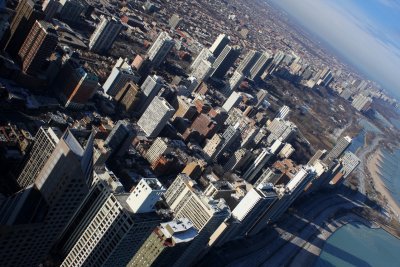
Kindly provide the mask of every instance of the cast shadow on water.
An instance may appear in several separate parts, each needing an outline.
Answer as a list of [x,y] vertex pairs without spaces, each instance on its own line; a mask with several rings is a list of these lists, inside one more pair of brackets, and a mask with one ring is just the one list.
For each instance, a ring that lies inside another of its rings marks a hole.
[[[323,230],[331,232],[325,222],[327,218],[337,218],[347,214],[348,209],[357,208],[358,204],[366,198],[358,192],[342,188],[334,191],[323,192],[301,199],[296,204],[292,211],[281,218],[281,220],[274,225],[270,226],[255,236],[231,241],[220,247],[211,248],[207,254],[200,260],[197,266],[202,267],[212,267],[227,266],[231,267],[252,266],[288,266],[292,267],[299,266],[313,266],[319,257],[312,251],[303,248],[305,239],[313,246],[322,249],[327,253],[344,261],[353,266],[371,267],[372,266],[362,259],[350,254],[339,247],[327,243],[318,236]],[[332,267],[332,264],[321,259],[319,263],[324,263],[320,266]],[[378,208],[374,203],[370,203],[370,207]],[[293,236],[288,243],[287,235]]]

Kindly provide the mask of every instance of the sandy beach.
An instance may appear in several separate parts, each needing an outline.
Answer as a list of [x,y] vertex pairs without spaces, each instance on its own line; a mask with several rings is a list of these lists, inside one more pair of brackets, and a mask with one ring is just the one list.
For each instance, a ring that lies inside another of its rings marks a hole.
[[399,219],[400,211],[400,207],[396,202],[382,180],[379,173],[379,165],[382,160],[383,162],[382,151],[379,149],[371,155],[368,159],[367,164],[367,168],[370,175],[373,181],[376,190],[380,193],[386,198],[388,206],[397,216]]

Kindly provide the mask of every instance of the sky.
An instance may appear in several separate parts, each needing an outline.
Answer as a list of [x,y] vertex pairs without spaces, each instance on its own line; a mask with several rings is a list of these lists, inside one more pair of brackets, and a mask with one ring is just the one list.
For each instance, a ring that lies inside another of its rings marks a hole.
[[338,52],[357,68],[361,71],[380,84],[388,92],[400,99],[400,0],[269,0],[279,6],[299,22],[311,32],[318,36]]

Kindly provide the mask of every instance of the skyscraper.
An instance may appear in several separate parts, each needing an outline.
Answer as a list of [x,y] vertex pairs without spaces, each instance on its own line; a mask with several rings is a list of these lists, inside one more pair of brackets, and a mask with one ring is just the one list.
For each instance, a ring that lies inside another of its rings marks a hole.
[[352,106],[356,109],[361,112],[367,111],[370,107],[373,101],[373,99],[369,97],[362,94],[359,94],[355,96],[352,102]]
[[104,145],[111,149],[111,151],[112,155],[116,155],[120,156],[124,154],[128,149],[132,142],[134,137],[134,132],[129,122],[124,120],[119,120],[115,125],[110,133],[104,142]]
[[158,160],[164,153],[169,153],[167,152],[171,151],[171,147],[169,147],[169,144],[168,139],[159,137],[155,139],[155,140],[146,153],[144,157],[147,159],[150,164],[152,164]]
[[246,170],[243,175],[243,178],[250,182],[253,182],[254,180],[259,178],[259,175],[261,171],[273,155],[273,154],[270,149],[265,149],[265,147],[254,161]]
[[275,188],[278,195],[278,199],[267,209],[262,213],[257,222],[251,227],[247,233],[248,235],[252,236],[258,233],[268,225],[269,223],[277,221],[282,215],[298,197],[304,190],[305,188],[315,176],[315,170],[311,167],[307,166],[303,166],[297,173],[289,182],[286,186],[279,188]]
[[198,235],[184,251],[172,266],[190,266],[194,263],[198,256],[206,246],[212,233],[216,230],[221,223],[230,216],[230,210],[223,199],[217,200],[203,195],[200,191],[196,189],[195,182],[186,175],[180,173],[165,193],[164,197],[166,202],[174,213],[177,219],[187,218],[191,221],[198,232]]
[[140,87],[135,83],[131,81],[130,81],[125,84],[125,85],[117,94],[114,98],[119,105],[123,110],[124,111],[128,113],[131,113],[136,110],[137,111],[140,102],[143,96],[143,93]]
[[241,62],[236,70],[237,71],[241,73],[245,76],[247,77],[250,73],[250,71],[254,66],[259,59],[261,55],[258,51],[252,50],[250,51],[249,51]]
[[[273,186],[270,184],[261,184],[257,187],[254,187],[246,194],[232,211],[232,216],[228,221],[223,223],[211,238],[212,245],[216,245],[220,246],[228,241],[245,237],[251,229],[257,225],[265,212],[267,210],[276,202],[278,197]],[[222,234],[218,233],[221,228]],[[214,237],[217,240],[213,240]]]
[[229,80],[225,87],[226,88],[223,88],[221,92],[225,95],[229,95],[235,90],[239,87],[244,79],[244,75],[241,72],[235,71],[232,76]]
[[154,137],[158,136],[161,131],[165,126],[170,119],[171,119],[175,112],[175,110],[164,98],[156,96],[153,100],[140,118],[138,124],[141,128],[146,134],[146,135],[150,137]]
[[328,154],[323,158],[323,162],[328,165],[335,159],[339,158],[343,153],[350,145],[352,141],[352,140],[349,136],[345,136],[340,138],[336,144]]
[[224,110],[228,112],[233,108],[239,105],[243,98],[242,95],[242,93],[238,92],[232,92],[228,98],[225,102],[222,107]]
[[61,2],[58,0],[45,0],[42,5],[42,9],[45,15],[44,19],[47,21],[49,21],[60,11],[63,6]]
[[4,36],[6,38],[8,37],[7,41],[5,45],[5,49],[11,56],[15,58],[33,26],[35,24],[36,20],[40,20],[44,18],[44,14],[41,9],[41,5],[35,1],[31,0],[20,0],[15,11],[15,15],[10,25],[10,30],[9,35]]
[[136,83],[138,83],[140,79],[140,76],[132,70],[131,66],[123,58],[119,58],[113,68],[111,72],[103,86],[104,92],[111,96],[115,97],[119,92],[126,84],[128,82],[133,81]]
[[56,81],[58,89],[59,89],[58,93],[61,100],[65,107],[76,108],[82,108],[87,102],[94,94],[99,87],[98,83],[98,79],[96,75],[87,72],[78,62],[71,58],[65,63],[60,72],[58,76]]
[[145,241],[155,227],[160,223],[161,219],[155,212],[155,204],[159,199],[165,190],[156,178],[143,178],[131,193],[119,192],[112,192],[109,187],[98,183],[92,190],[90,194],[73,219],[64,233],[63,238],[62,254],[66,255],[61,265],[62,267],[73,266],[125,266],[129,262]]
[[241,50],[241,48],[237,46],[232,47],[230,46],[226,46],[219,55],[216,59],[213,65],[214,71],[212,72],[211,77],[216,78],[222,79],[233,65],[238,57],[239,57]]
[[203,60],[210,63],[211,65],[215,60],[215,58],[212,52],[207,48],[203,48],[201,51],[192,63],[190,67],[190,68],[192,71],[197,69]]
[[147,53],[149,59],[154,67],[157,68],[164,60],[169,52],[173,47],[175,43],[173,39],[169,36],[167,32],[161,32]]
[[79,18],[85,9],[84,1],[76,0],[58,0],[61,2],[62,6],[59,12],[59,17],[64,21],[75,22],[79,21]]
[[290,112],[290,108],[287,106],[285,105],[281,107],[275,117],[276,118],[282,119],[285,120],[289,114]]
[[151,76],[149,75],[146,79],[141,86],[141,87],[143,94],[143,99],[140,101],[138,109],[140,116],[150,104],[154,98],[159,92],[164,85],[164,83],[163,79],[159,76],[155,75]]
[[58,128],[44,127],[40,127],[36,135],[34,143],[29,155],[29,158],[17,180],[17,181],[21,188],[25,188],[32,184],[35,180],[37,176],[44,166],[53,152],[62,134]]
[[230,42],[229,37],[224,34],[220,34],[212,45],[209,50],[214,56],[216,58],[219,56],[224,49],[229,43]]
[[272,58],[270,54],[267,52],[263,52],[257,60],[256,62],[250,70],[249,78],[254,81],[256,81],[260,79],[262,74],[263,74],[268,67],[268,65],[272,62]]
[[190,244],[191,241],[197,236],[197,232],[190,220],[186,218],[179,219],[164,223],[157,227],[146,241],[127,266],[130,267],[139,267],[162,266],[172,266],[174,263]]
[[91,36],[89,42],[89,49],[96,52],[107,52],[112,46],[116,38],[123,28],[123,26],[120,21],[113,17],[113,18],[102,16],[101,20],[93,34]]
[[0,266],[37,266],[44,260],[77,209],[89,191],[93,178],[93,134],[87,131],[67,130],[58,142],[53,152],[35,179],[34,184],[3,201],[0,210],[0,230],[2,234],[0,238]]
[[47,58],[52,54],[54,50],[57,45],[58,39],[57,33],[51,24],[45,21],[36,21],[32,28],[18,53],[18,57],[22,64],[22,70],[27,73],[32,74],[40,72],[42,70]]

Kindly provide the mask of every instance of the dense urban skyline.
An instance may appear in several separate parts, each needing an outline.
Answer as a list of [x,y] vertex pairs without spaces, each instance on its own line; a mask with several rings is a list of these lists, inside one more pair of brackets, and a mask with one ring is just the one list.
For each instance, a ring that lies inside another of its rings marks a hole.
[[394,0],[366,0],[348,1],[344,0],[334,1],[320,1],[306,0],[302,1],[290,0],[271,0],[286,11],[310,31],[316,34],[361,71],[382,85],[383,88],[400,99],[400,82],[397,78],[400,64],[400,23],[398,18],[400,17],[400,1]]

